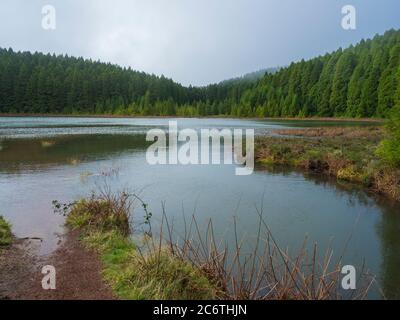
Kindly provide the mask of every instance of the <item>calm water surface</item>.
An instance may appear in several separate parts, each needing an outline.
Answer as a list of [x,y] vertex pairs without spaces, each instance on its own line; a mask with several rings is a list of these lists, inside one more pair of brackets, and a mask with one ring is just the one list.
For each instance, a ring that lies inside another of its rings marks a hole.
[[[331,244],[337,257],[341,254],[350,235],[351,239],[344,256],[344,264],[360,266],[364,263],[379,279],[380,285],[388,297],[400,299],[400,205],[383,198],[373,197],[358,188],[314,176],[280,170],[274,171],[256,170],[252,176],[235,176],[234,166],[148,166],[145,157],[146,147],[145,134],[149,128],[167,127],[169,119],[105,119],[83,118],[0,118],[0,213],[12,222],[15,233],[20,237],[40,237],[44,239],[40,252],[46,254],[55,249],[58,239],[57,234],[62,233],[63,218],[52,211],[52,200],[70,202],[89,194],[102,179],[101,174],[116,168],[119,174],[108,182],[115,188],[128,188],[139,193],[149,205],[156,221],[160,218],[164,201],[167,213],[178,231],[183,227],[183,216],[195,215],[200,225],[204,224],[212,217],[217,235],[228,243],[233,241],[233,217],[237,217],[240,235],[251,245],[257,229],[258,219],[256,208],[262,206],[267,221],[280,246],[295,252],[301,246],[306,234],[311,244],[317,242],[322,251]],[[335,125],[339,123],[234,120],[228,119],[177,119],[180,128],[254,128],[257,134],[268,134],[279,128]],[[136,214],[139,220],[143,214],[139,209]]]

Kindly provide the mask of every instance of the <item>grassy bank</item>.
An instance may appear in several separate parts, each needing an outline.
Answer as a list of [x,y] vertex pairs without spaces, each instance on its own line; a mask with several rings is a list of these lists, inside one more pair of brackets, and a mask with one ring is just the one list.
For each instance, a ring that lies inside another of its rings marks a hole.
[[129,222],[131,204],[128,195],[121,194],[117,197],[109,196],[102,196],[80,201],[73,206],[67,217],[66,224],[70,229],[78,229],[81,233],[83,243],[88,248],[98,252],[103,263],[103,276],[105,280],[112,288],[116,296],[122,299],[147,300],[172,300],[185,299],[194,300],[215,299],[217,295],[217,290],[201,271],[188,262],[174,255],[165,247],[154,248],[148,247],[145,253],[130,239]]
[[257,139],[256,148],[256,155],[258,163],[266,165],[284,165],[299,169],[332,176],[340,180],[362,184],[370,190],[377,193],[383,194],[400,201],[400,170],[382,160],[377,153],[380,143],[386,136],[385,129],[378,127],[352,128],[324,128],[279,130],[275,132],[281,137],[265,137]]
[[12,237],[11,226],[1,215],[0,218],[0,251],[2,246],[7,246],[11,244],[12,242]]

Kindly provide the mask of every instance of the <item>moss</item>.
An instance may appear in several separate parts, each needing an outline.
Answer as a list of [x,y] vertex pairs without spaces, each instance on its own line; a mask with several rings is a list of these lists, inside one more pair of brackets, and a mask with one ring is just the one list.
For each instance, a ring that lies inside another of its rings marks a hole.
[[11,226],[1,215],[0,217],[0,246],[6,246],[11,244],[12,242],[12,237]]

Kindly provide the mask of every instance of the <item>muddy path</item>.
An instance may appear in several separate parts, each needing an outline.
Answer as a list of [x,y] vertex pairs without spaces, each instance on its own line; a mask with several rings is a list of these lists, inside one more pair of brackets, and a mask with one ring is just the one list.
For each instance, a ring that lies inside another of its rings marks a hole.
[[32,286],[34,279],[34,275],[37,274],[39,264],[38,257],[34,255],[35,249],[35,244],[27,240],[14,239],[12,246],[0,248],[0,299],[3,300],[17,299],[29,291]]
[[[0,299],[17,300],[111,300],[115,299],[110,289],[103,281],[101,275],[102,265],[97,254],[84,248],[80,242],[77,233],[69,233],[63,236],[61,243],[57,250],[47,257],[38,257],[35,253],[35,244],[30,240],[15,240],[13,245],[5,249],[0,252]],[[41,272],[42,268],[48,265],[54,266],[56,271],[56,290],[44,290],[42,287],[42,280],[44,276]]]

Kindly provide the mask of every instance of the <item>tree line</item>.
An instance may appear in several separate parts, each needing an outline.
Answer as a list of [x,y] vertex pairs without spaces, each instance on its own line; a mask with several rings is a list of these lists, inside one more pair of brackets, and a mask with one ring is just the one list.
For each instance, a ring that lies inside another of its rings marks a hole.
[[318,57],[309,61],[302,61],[295,63],[273,75],[267,75],[252,88],[244,93],[238,111],[240,115],[276,116],[303,117],[307,116],[346,117],[385,117],[395,104],[399,103],[400,89],[400,31],[390,30],[382,36],[376,36],[370,40],[363,40],[358,44],[344,50],[340,48],[335,52]]
[[15,52],[11,49],[0,49],[0,113],[73,114],[101,114],[179,116],[211,116],[216,115],[250,117],[306,117],[310,116],[363,117],[385,117],[388,113],[400,100],[400,31],[391,30],[382,35],[377,35],[373,39],[363,40],[358,44],[306,61],[301,61],[265,74],[262,78],[244,77],[203,87],[186,87],[163,76],[157,76],[107,63],[60,55],[24,52]]

